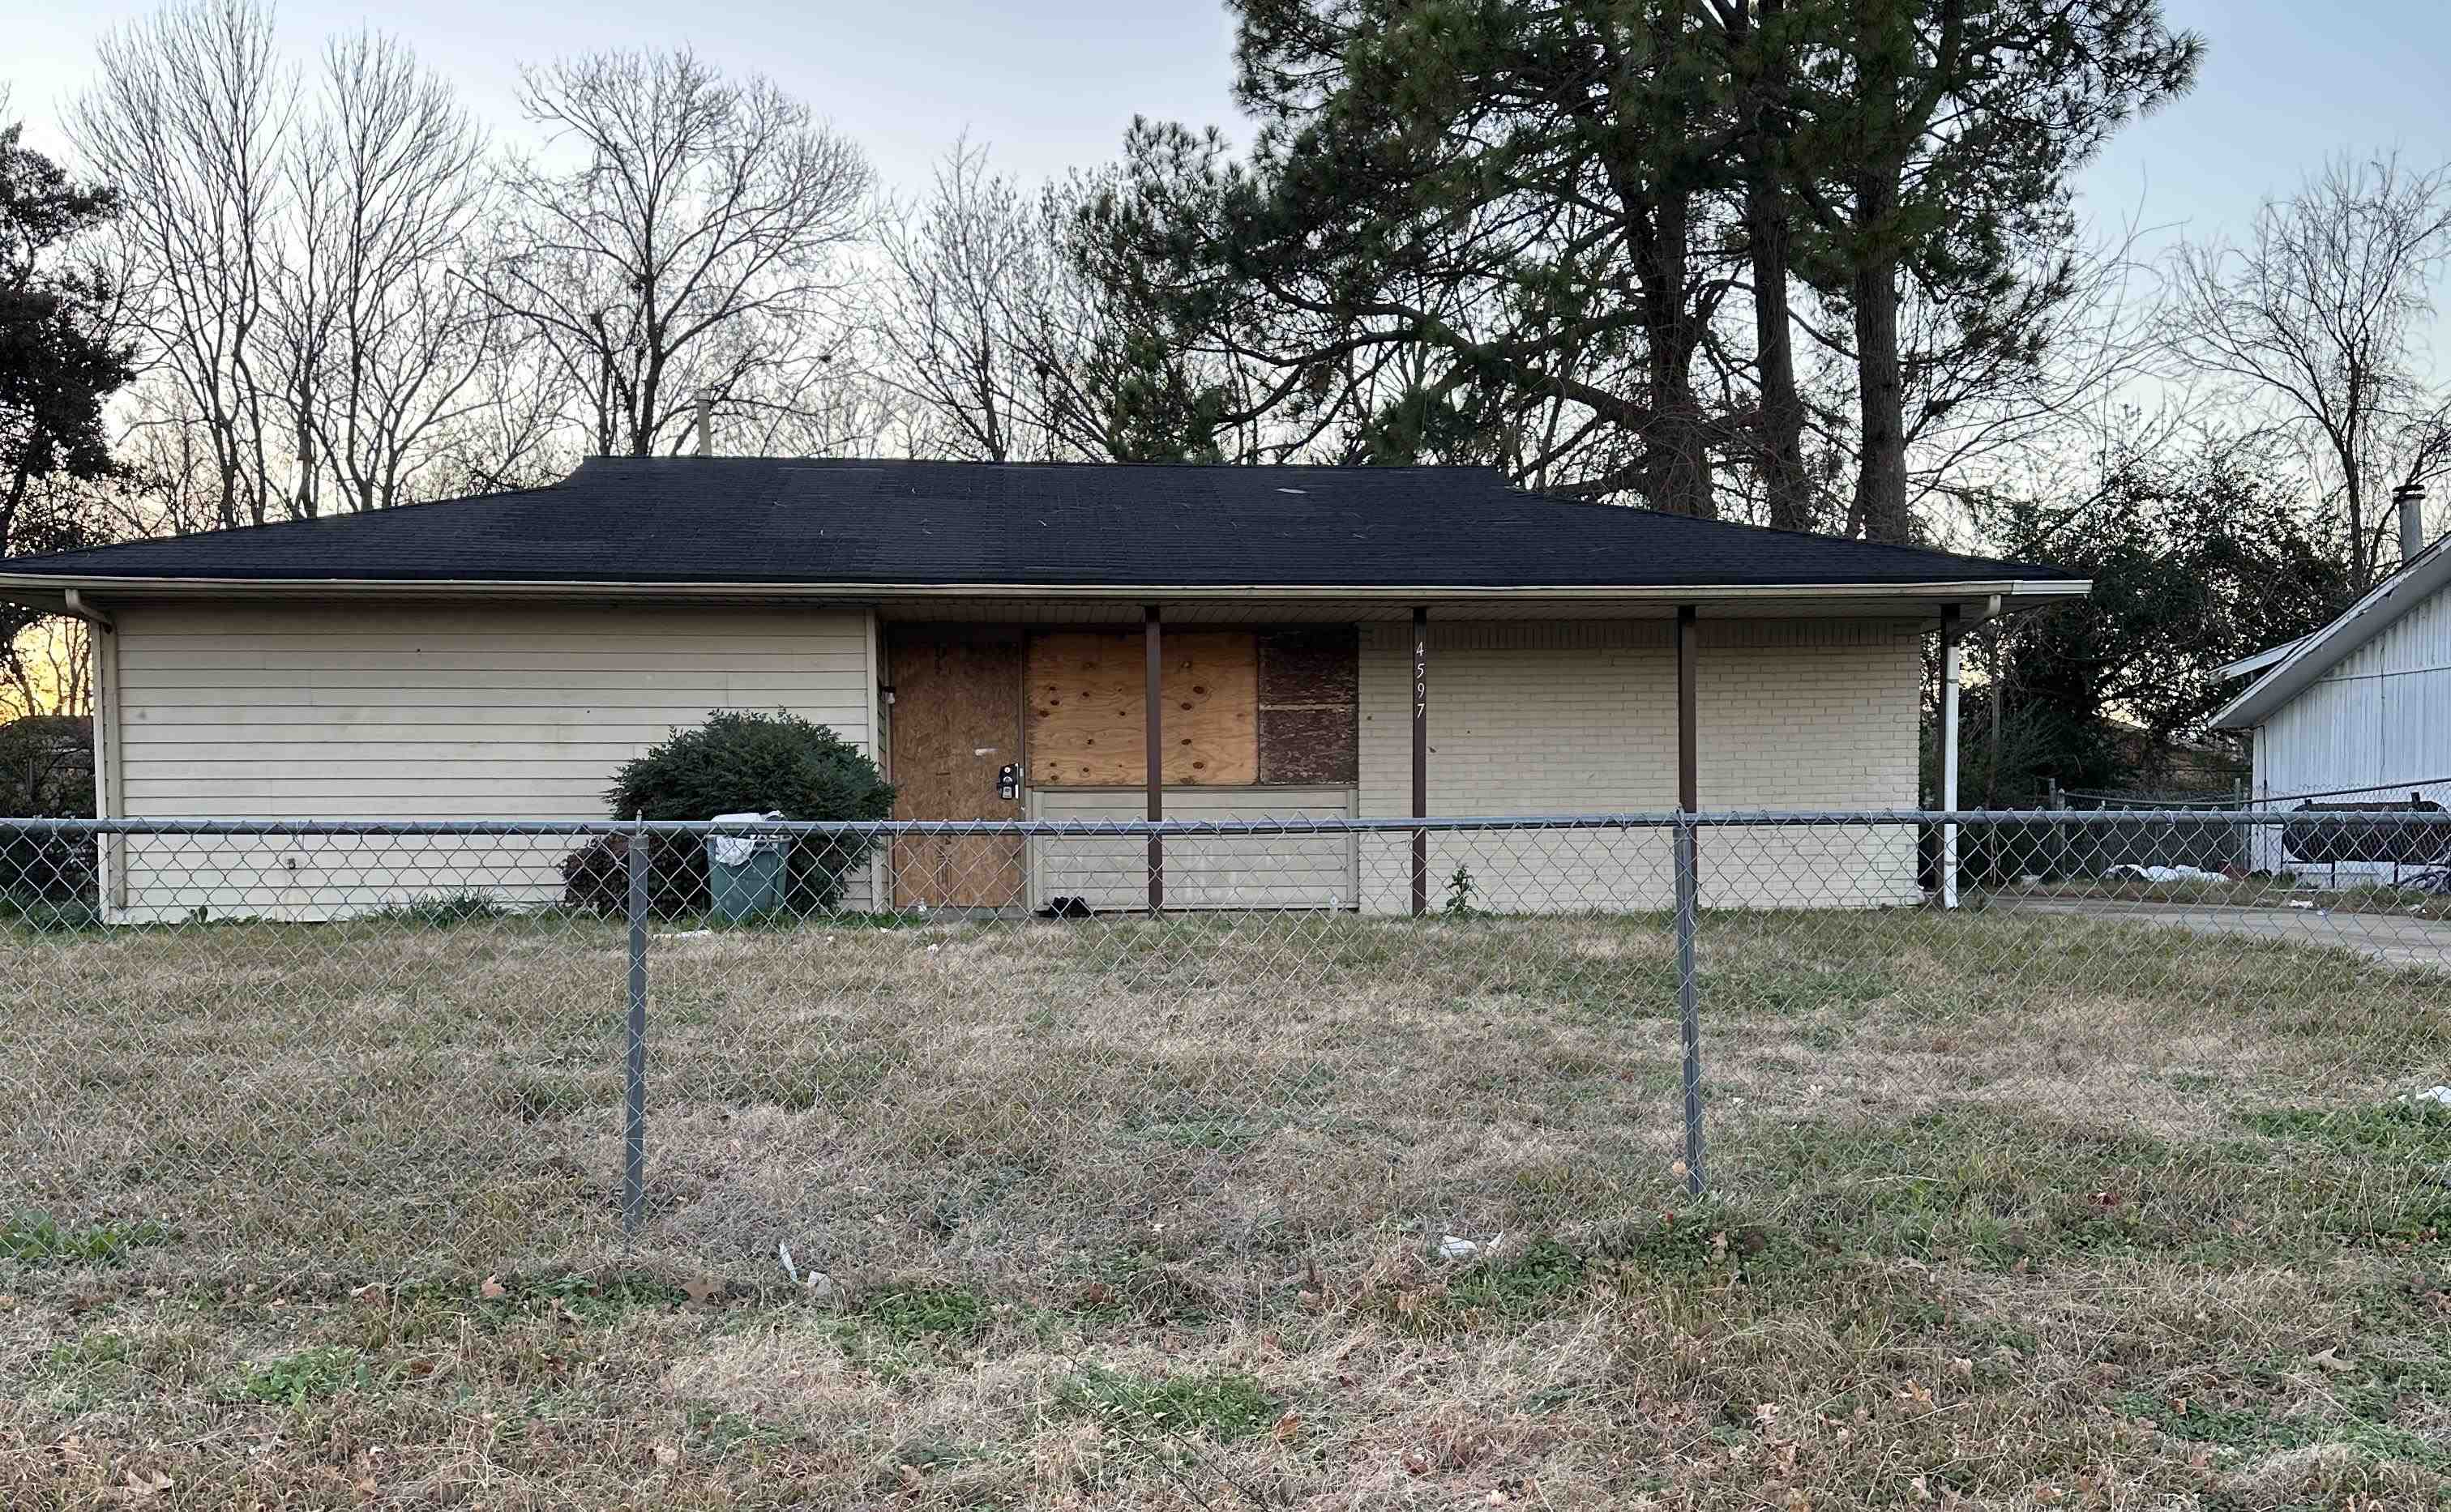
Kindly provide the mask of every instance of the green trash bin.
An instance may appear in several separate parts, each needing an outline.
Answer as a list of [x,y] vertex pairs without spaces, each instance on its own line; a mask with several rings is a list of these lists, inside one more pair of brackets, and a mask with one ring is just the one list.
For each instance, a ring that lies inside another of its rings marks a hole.
[[[711,905],[715,915],[728,922],[737,922],[774,913],[784,905],[790,839],[712,834],[705,838]],[[716,816],[716,823],[751,823],[780,818],[779,814],[746,813]]]

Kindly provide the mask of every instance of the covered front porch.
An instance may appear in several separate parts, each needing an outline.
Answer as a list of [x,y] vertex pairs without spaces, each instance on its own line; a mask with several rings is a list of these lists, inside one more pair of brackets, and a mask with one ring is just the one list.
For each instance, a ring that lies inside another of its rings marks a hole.
[[[1347,595],[1067,599],[939,598],[877,606],[882,746],[902,819],[996,822],[1238,821],[1555,815],[1740,808],[1853,811],[1917,807],[1919,724],[1926,639],[2003,611],[1998,584],[1568,599],[1499,591],[1415,602]],[[1589,832],[1504,844],[1490,832],[1394,831],[1196,837],[961,835],[902,838],[885,863],[893,904],[1012,912],[1305,908],[1423,914],[1459,902],[1498,912],[1664,908],[1674,897],[1674,858],[1662,832]],[[1835,842],[1760,830],[1738,846],[1764,902],[1907,903],[1921,900],[1910,830],[1860,831],[1846,842],[1863,854],[1814,857],[1812,868],[1775,864],[1782,848]],[[1732,901],[1747,894],[1733,853],[1713,892]]]

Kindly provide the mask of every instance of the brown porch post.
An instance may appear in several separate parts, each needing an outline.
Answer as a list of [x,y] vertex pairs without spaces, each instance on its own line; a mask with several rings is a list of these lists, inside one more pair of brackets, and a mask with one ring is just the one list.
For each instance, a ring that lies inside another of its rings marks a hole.
[[1678,808],[1689,813],[1698,811],[1697,716],[1696,711],[1696,607],[1685,604],[1677,609],[1676,627]]
[[[1427,817],[1426,650],[1426,607],[1416,607],[1412,612],[1413,643],[1412,676],[1412,779],[1411,814],[1416,820]],[[1411,834],[1412,912],[1417,918],[1426,914],[1428,895],[1426,831],[1417,827]]]
[[1696,937],[1698,932],[1698,829],[1690,817],[1698,812],[1696,610],[1692,604],[1677,608],[1676,635],[1678,766],[1678,808],[1683,819],[1675,829],[1676,933],[1683,1060],[1682,1076],[1685,1132],[1685,1164],[1689,1193],[1698,1197],[1705,1188]]
[[[1162,659],[1160,611],[1156,604],[1145,607],[1146,670],[1145,674],[1146,741],[1146,804],[1147,820],[1154,824],[1163,820]],[[1164,903],[1164,841],[1154,832],[1147,837],[1147,910],[1152,920],[1158,916]]]

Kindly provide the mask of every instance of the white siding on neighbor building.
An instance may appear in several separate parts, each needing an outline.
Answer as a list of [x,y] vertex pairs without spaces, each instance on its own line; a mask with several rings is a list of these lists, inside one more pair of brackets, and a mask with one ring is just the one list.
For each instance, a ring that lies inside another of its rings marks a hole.
[[[1675,627],[1667,621],[1433,622],[1428,642],[1429,812],[1441,816],[1670,810],[1677,802]],[[1697,658],[1699,799],[1704,807],[1855,809],[1913,806],[1917,798],[1921,627],[1909,621],[1703,621]],[[1434,907],[1460,865],[1471,874],[1477,905],[1502,910],[1665,907],[1673,885],[1666,832],[1434,835],[1428,847]],[[1912,830],[1714,830],[1702,848],[1703,901],[1719,906],[1898,903],[1918,901]],[[1411,812],[1410,627],[1364,625],[1361,659],[1361,815],[1402,816]],[[1378,912],[1410,908],[1409,837],[1368,837],[1361,853],[1363,906]]]
[[[2289,806],[2294,795],[2372,787],[2387,789],[2369,795],[2382,801],[2404,801],[2412,789],[2436,802],[2451,804],[2451,588],[2429,595],[2279,709],[2254,734],[2255,796]],[[2259,865],[2279,866],[2278,830],[2260,831]],[[2355,802],[2352,796],[2321,801]]]
[[[1340,908],[1355,906],[1358,892],[1356,838],[1348,833],[1169,839],[1165,854],[1165,896],[1168,908]],[[1031,893],[1034,907],[1059,897],[1081,897],[1095,910],[1145,907],[1147,870],[1146,836],[1035,839],[1031,844]],[[1352,817],[1354,794],[1343,787],[1177,787],[1165,790],[1164,806],[1167,819],[1225,821]],[[1031,818],[1056,821],[1135,821],[1146,819],[1145,794],[1131,789],[1043,788],[1030,793]]]
[[[874,677],[867,610],[676,606],[155,604],[116,605],[117,800],[127,817],[591,819],[606,817],[603,795],[618,766],[716,708],[794,711],[873,754],[871,717]],[[453,843],[246,841],[215,845],[137,839],[112,889],[135,918],[206,909],[319,918],[388,900],[381,895],[484,888],[529,901],[555,895],[559,843],[495,843],[489,853]],[[502,863],[516,847],[526,860],[512,886]]]

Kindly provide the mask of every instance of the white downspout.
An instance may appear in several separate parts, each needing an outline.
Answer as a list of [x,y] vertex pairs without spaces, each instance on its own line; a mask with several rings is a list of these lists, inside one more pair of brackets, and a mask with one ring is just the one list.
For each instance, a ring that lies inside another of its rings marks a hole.
[[[1942,627],[1943,654],[1940,742],[1941,778],[1941,806],[1953,814],[1959,807],[1959,712],[1962,655],[1958,631],[1959,610],[1953,605],[1944,608]],[[1940,864],[1942,907],[1952,910],[1958,906],[1958,826],[1953,823],[1943,824]]]

